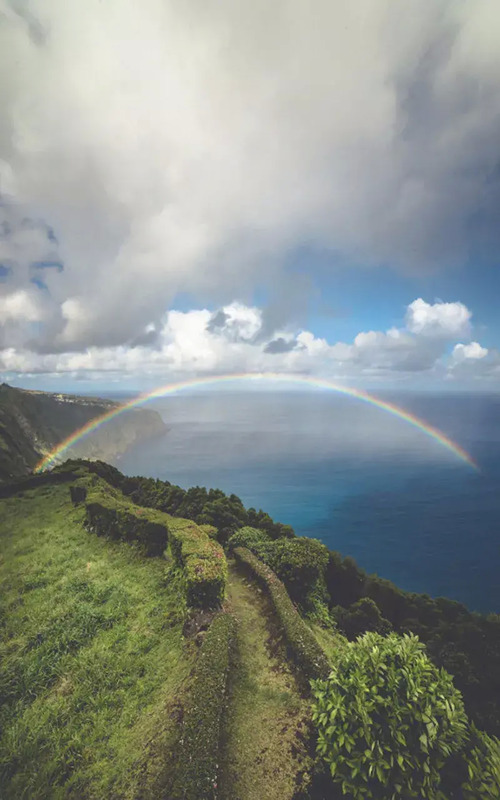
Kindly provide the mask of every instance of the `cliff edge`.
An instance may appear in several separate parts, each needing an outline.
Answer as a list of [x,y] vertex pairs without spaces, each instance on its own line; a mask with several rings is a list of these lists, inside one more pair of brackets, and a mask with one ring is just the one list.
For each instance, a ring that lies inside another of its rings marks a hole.
[[[66,438],[90,421],[118,407],[119,403],[107,399],[19,389],[4,383],[0,385],[0,481],[7,481],[31,472],[42,458]],[[65,452],[64,458],[70,456],[110,460],[121,454],[139,440],[163,434],[168,430],[160,415],[151,409],[132,409],[117,418],[111,420]]]

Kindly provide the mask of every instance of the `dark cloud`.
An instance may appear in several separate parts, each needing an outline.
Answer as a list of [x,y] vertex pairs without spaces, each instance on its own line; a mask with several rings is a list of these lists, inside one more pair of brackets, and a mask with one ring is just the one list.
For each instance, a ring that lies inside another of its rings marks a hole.
[[216,333],[222,331],[231,317],[221,309],[214,313],[207,324],[206,328],[209,332]]
[[[195,307],[223,307],[237,298],[267,297],[261,325],[229,319],[222,309],[208,322],[208,331],[263,346],[279,333],[304,327],[312,303],[318,306],[318,286],[335,270],[382,265],[396,270],[418,272],[495,262],[500,248],[500,15],[498,3],[476,0],[407,0],[404,15],[391,0],[345,3],[317,0],[313,14],[302,0],[280,0],[271,16],[264,0],[243,4],[230,0],[173,2],[69,3],[62,0],[13,0],[4,7],[0,38],[0,232],[0,263],[17,265],[2,281],[2,290],[34,291],[32,264],[52,261],[65,267],[44,271],[48,307],[40,324],[39,347],[75,350],[140,341],[148,324],[158,324],[179,293],[192,297]],[[316,257],[304,257],[300,273],[294,258],[303,249]]]
[[278,338],[269,342],[264,348],[264,353],[276,354],[280,354],[289,352],[295,349],[297,342],[294,340],[287,341],[282,337],[278,337]]

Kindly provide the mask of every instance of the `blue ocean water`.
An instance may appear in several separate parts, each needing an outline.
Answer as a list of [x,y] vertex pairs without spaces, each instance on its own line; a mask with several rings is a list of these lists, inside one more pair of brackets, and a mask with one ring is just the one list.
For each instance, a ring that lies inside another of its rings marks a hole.
[[218,488],[241,497],[245,505],[264,509],[275,519],[293,526],[297,534],[318,537],[329,547],[354,558],[362,568],[390,579],[404,589],[457,599],[475,611],[500,613],[500,397],[468,394],[384,394],[384,398],[405,408],[439,429],[467,450],[481,467],[479,472],[421,431],[379,409],[330,392],[205,391],[168,397],[152,405],[161,413],[170,431],[160,439],[139,444],[115,463],[127,474],[160,477],[187,488],[196,485]]

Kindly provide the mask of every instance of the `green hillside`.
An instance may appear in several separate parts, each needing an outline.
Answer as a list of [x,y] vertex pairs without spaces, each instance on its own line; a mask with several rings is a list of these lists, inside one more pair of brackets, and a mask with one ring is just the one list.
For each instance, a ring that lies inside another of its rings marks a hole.
[[[186,492],[165,482],[126,477],[105,463],[73,461],[49,473],[2,487],[0,500],[1,582],[0,653],[0,781],[2,798],[61,798],[129,800],[257,800],[263,798],[302,800],[421,797],[431,800],[470,800],[500,797],[500,744],[474,726],[473,722],[493,734],[498,723],[494,694],[498,660],[497,617],[482,618],[455,604],[400,592],[388,582],[366,575],[315,540],[301,539],[259,510],[245,509],[237,497],[198,488]],[[444,658],[438,642],[463,668],[464,700],[439,662]],[[429,644],[427,650],[408,631],[411,618]],[[487,712],[478,684],[493,699]],[[475,695],[466,681],[478,675]]]
[[[0,482],[20,477],[31,471],[46,454],[51,452],[59,443],[89,422],[118,407],[118,403],[106,399],[26,390],[12,387],[4,383],[0,385]],[[71,454],[88,458],[112,458],[122,453],[139,439],[160,435],[167,430],[159,414],[151,409],[134,409],[111,421],[71,448]]]

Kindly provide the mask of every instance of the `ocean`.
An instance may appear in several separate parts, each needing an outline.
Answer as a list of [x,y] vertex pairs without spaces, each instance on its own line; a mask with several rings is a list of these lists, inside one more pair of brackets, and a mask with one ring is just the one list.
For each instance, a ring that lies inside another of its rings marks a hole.
[[247,506],[265,509],[275,520],[292,525],[298,535],[317,537],[332,549],[353,557],[363,569],[389,579],[406,590],[454,598],[476,611],[500,613],[500,398],[493,395],[461,394],[384,394],[379,396],[422,418],[464,448],[480,466],[478,472],[434,439],[400,419],[357,400],[326,391],[203,391],[177,394],[149,404],[160,412],[170,430],[164,437],[136,445],[115,463],[125,474],[158,477],[186,488],[197,485],[237,494]]

